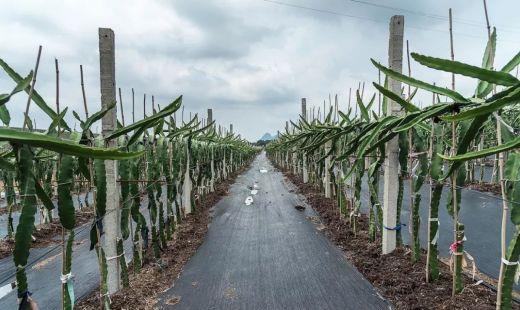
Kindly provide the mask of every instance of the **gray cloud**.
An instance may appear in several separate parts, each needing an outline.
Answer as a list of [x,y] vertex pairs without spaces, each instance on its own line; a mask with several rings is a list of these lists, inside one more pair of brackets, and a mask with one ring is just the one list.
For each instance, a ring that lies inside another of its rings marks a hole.
[[[285,120],[298,118],[300,97],[307,97],[310,106],[321,106],[330,94],[338,94],[341,108],[347,109],[349,87],[355,89],[360,81],[365,83],[367,99],[375,91],[369,84],[377,79],[377,73],[368,58],[374,58],[385,63],[387,58],[388,20],[392,14],[406,14],[405,38],[409,40],[411,50],[439,57],[450,57],[446,20],[403,11],[372,6],[349,0],[279,0],[283,2],[316,9],[312,10],[281,5],[261,0],[151,1],[90,1],[85,4],[51,0],[44,3],[7,3],[0,13],[4,44],[0,48],[0,56],[22,74],[27,74],[34,64],[37,45],[42,44],[44,49],[37,88],[50,105],[54,105],[54,56],[60,60],[61,104],[79,112],[83,112],[79,76],[79,65],[84,64],[89,110],[99,110],[99,70],[97,44],[97,27],[104,26],[113,28],[116,34],[116,65],[117,85],[122,88],[125,117],[131,118],[131,87],[136,91],[136,117],[142,117],[142,93],[154,94],[157,103],[164,105],[183,93],[186,111],[203,115],[208,107],[212,107],[217,120],[227,127],[232,121],[237,131],[253,141],[267,131],[273,133],[284,126]],[[429,15],[446,15],[450,5],[454,10],[456,59],[479,65],[485,44],[486,33],[481,3],[473,0],[406,1],[394,0],[383,4]],[[496,62],[503,65],[519,48],[520,27],[514,27],[515,11],[507,8],[515,6],[517,0],[508,0],[490,5],[491,22],[498,21],[499,39]],[[435,81],[440,85],[449,85],[449,75],[412,64],[413,75],[427,81]],[[26,97],[22,94],[8,104],[15,125],[20,124]],[[476,84],[471,79],[457,78],[457,87],[462,93],[471,94]],[[34,106],[30,113],[40,127],[47,126],[50,120]],[[14,83],[4,74],[0,72],[0,89],[5,93]],[[427,94],[419,94],[417,98],[426,105],[430,99]],[[70,114],[67,119],[74,123]]]

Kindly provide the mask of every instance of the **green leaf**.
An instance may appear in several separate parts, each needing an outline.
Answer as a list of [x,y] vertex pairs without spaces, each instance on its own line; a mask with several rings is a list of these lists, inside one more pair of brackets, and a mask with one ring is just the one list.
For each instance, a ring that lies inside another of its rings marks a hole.
[[379,63],[372,59],[371,58],[372,63],[380,70],[390,77],[394,79],[415,87],[417,87],[434,93],[443,95],[451,98],[457,102],[468,102],[468,100],[458,93],[454,91],[436,86],[407,76],[387,68]]
[[5,126],[9,126],[10,122],[11,119],[10,114],[5,105],[1,105],[3,106],[0,106],[0,119],[4,124]]
[[71,193],[73,178],[73,157],[69,155],[63,155],[60,162],[58,179],[58,214],[60,218],[60,221],[63,227],[68,230],[72,230],[75,225],[75,211],[72,198]]
[[118,162],[119,164],[120,185],[121,193],[121,222],[120,220],[122,238],[125,240],[129,237],[130,232],[129,227],[129,220],[131,204],[132,202],[130,198],[130,184],[126,181],[130,180],[130,170],[129,165],[131,164],[130,160],[123,160]]
[[520,64],[520,52],[519,52],[500,70],[503,72],[510,72]]
[[101,110],[93,114],[82,124],[82,128],[85,132],[85,130],[90,130],[90,127],[97,121],[101,119],[111,110],[116,106],[116,102],[113,102]]
[[[481,67],[485,69],[492,70],[495,56],[496,46],[496,30],[494,27],[491,35],[486,46]],[[489,83],[481,80],[478,84],[476,92],[476,97],[483,98],[489,94],[491,87],[489,87],[489,91],[485,91],[488,89]]]
[[25,269],[29,255],[29,251],[32,240],[32,233],[34,228],[35,216],[37,209],[35,182],[32,172],[33,170],[33,153],[28,145],[19,146],[15,145],[14,148],[17,155],[18,174],[20,193],[22,196],[22,210],[19,218],[19,222],[16,228],[15,241],[13,256],[14,263],[17,268],[17,272],[16,277],[19,296],[28,290],[27,278],[25,273]]
[[[482,127],[483,127],[486,121],[490,114],[486,114],[484,115],[480,115],[473,119],[473,120],[467,129],[462,132],[462,139],[459,141],[456,155],[461,155],[465,154],[470,146],[472,141],[474,141]],[[448,171],[445,176],[445,179],[452,174],[457,169],[463,164],[463,161],[457,161],[452,163]]]
[[443,104],[441,105],[437,105],[433,106],[427,110],[422,111],[422,112],[417,114],[412,118],[407,120],[400,123],[398,127],[393,130],[396,132],[405,131],[417,125],[421,122],[425,120],[433,118],[443,114],[453,109],[453,105]]
[[57,130],[56,130],[58,125],[63,119],[68,110],[68,107],[66,107],[63,111],[58,114],[56,118],[55,117],[49,126],[47,132],[47,134],[53,135],[57,135]]
[[369,121],[369,115],[367,110],[364,104],[363,103],[361,96],[360,98],[359,88],[356,92],[357,103],[360,109],[361,115],[364,120]]
[[[31,98],[35,103],[38,106],[52,119],[56,118],[56,112],[51,108],[47,104],[44,100],[35,89],[33,89],[32,98]],[[0,65],[9,76],[19,85],[25,80],[16,72],[4,61],[0,58]],[[70,131],[69,126],[62,120],[61,126],[66,130]],[[25,89],[26,93],[29,94],[30,86],[26,86]]]
[[366,149],[372,142],[380,133],[383,128],[389,123],[395,119],[395,117],[393,116],[388,116],[384,118],[383,118],[375,128],[370,131],[370,135],[367,137],[363,138],[363,140],[357,149],[357,157],[360,158],[366,155]]
[[[385,115],[386,117],[387,113],[388,100],[386,96],[383,96],[382,103],[382,113],[384,117]],[[385,76],[384,85],[384,89],[388,89],[388,76]]]
[[420,111],[420,109],[411,103],[406,101],[400,96],[380,85],[374,82],[373,85],[376,89],[380,91],[384,96],[394,101],[400,105],[406,110],[404,111],[411,112]]
[[155,114],[123,128],[116,130],[105,138],[106,140],[110,140],[114,139],[131,131],[136,130],[140,128],[148,128],[158,120],[163,118],[174,113],[174,112],[178,110],[182,103],[182,95],[177,98],[177,99],[167,106],[162,110]]
[[89,147],[74,143],[69,140],[60,139],[56,137],[49,136],[38,133],[27,132],[8,128],[0,128],[0,141],[8,141],[14,143],[26,144],[35,147],[41,147],[52,151],[69,155],[105,159],[127,159],[140,156],[144,153],[142,152],[124,152],[111,148],[107,148]]
[[4,94],[0,95],[0,105],[4,105],[10,100],[12,96],[21,91],[29,87],[30,83],[32,80],[33,75],[32,70],[29,75],[25,78],[21,80],[17,84],[17,85],[12,91],[10,94]]
[[369,111],[371,111],[371,109],[375,101],[375,98],[376,94],[374,93],[371,99],[367,105],[366,108]]
[[439,156],[446,160],[451,161],[465,161],[477,158],[485,157],[514,149],[520,147],[520,137],[517,137],[509,142],[478,151],[469,152],[464,154],[453,156],[445,156],[439,153]]
[[520,81],[510,74],[499,71],[495,71],[482,68],[455,61],[426,56],[415,53],[411,53],[412,57],[418,62],[431,68],[444,71],[463,75],[498,85],[511,86],[518,84]]
[[520,153],[516,152],[512,152],[508,155],[508,159],[505,165],[504,175],[506,180],[510,182],[515,182],[520,181]]
[[518,103],[520,99],[520,87],[517,87],[516,89],[506,96],[495,100],[488,103],[482,104],[475,108],[466,110],[459,113],[455,115],[442,117],[443,120],[448,121],[460,121],[464,120],[473,119],[478,116],[482,115],[486,115],[499,110],[509,105]]
[[35,190],[38,198],[43,204],[48,211],[53,210],[55,207],[52,201],[48,195],[44,190],[37,180],[35,180]]

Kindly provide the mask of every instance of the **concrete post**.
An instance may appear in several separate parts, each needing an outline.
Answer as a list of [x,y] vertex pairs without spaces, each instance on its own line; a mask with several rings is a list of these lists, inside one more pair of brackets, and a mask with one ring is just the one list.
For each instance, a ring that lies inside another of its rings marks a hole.
[[[230,175],[234,170],[234,159],[233,155],[234,155],[232,150],[230,150],[230,156],[229,163],[228,167],[229,167],[228,171],[228,175]],[[230,124],[230,133],[232,134],[234,133],[233,128],[233,124]]]
[[[214,156],[214,150],[212,145],[211,147],[211,160],[210,164],[211,170],[210,191],[212,192],[216,189],[214,189],[215,177]],[[213,120],[212,109],[208,109],[207,112],[207,121],[210,125]]]
[[192,213],[191,196],[193,186],[192,181],[190,175],[190,168],[191,160],[188,146],[188,142],[186,142],[186,168],[184,173],[184,177],[182,197],[182,204],[184,208],[185,214],[189,214]]
[[[304,183],[308,183],[309,176],[308,174],[307,157],[305,152],[303,152],[303,161],[302,165],[303,169],[303,181]],[[307,113],[306,102],[306,98],[302,98],[301,100],[302,110],[302,116],[307,122]]]
[[[391,228],[396,227],[397,209],[398,179],[399,166],[398,159],[399,146],[398,145],[398,136],[386,143],[386,150],[387,156],[385,161],[384,178],[383,215],[383,226]],[[402,73],[403,52],[404,16],[396,15],[391,18],[390,23],[389,52],[389,65],[390,69]],[[391,253],[396,247],[396,230],[383,229],[382,244],[382,253],[385,254]],[[400,106],[393,101],[389,100],[387,115],[398,115],[402,113]],[[397,94],[401,94],[401,82],[389,78],[390,89]]]
[[[327,198],[331,198],[331,178],[329,168],[330,170],[331,164],[331,157],[330,155],[325,158],[324,184],[325,190],[325,197]],[[325,145],[325,154],[326,154],[331,150],[332,146],[332,141],[328,141]]]
[[[116,292],[120,289],[120,279],[119,260],[117,256],[117,240],[121,237],[120,226],[119,193],[116,180],[117,178],[117,162],[113,160],[105,160],[106,174],[106,190],[107,194],[106,209],[106,214],[104,218],[105,235],[104,238],[104,249],[107,259],[107,269],[108,273],[107,282],[108,293],[112,294]],[[101,99],[103,109],[116,101],[115,68],[115,36],[113,30],[106,28],[99,28],[100,77]],[[111,133],[116,129],[117,121],[117,105],[102,117],[102,135],[106,136]],[[112,147],[116,146],[116,140],[106,141],[107,146]]]

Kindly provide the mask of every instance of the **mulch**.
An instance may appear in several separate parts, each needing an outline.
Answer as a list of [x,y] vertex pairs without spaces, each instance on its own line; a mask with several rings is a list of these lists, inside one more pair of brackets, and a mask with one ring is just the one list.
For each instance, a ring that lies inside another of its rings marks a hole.
[[[181,273],[183,267],[202,243],[207,232],[210,219],[210,209],[223,197],[227,195],[230,185],[234,183],[237,176],[247,169],[248,164],[226,180],[217,184],[214,192],[206,195],[197,206],[198,212],[186,216],[178,226],[172,239],[162,253],[159,261],[153,257],[153,252],[150,248],[144,255],[144,265],[139,273],[135,273],[130,266],[129,270],[129,287],[123,289],[111,296],[111,309],[154,309],[158,299],[158,295],[170,288]],[[75,305],[75,309],[99,309],[99,289],[97,289]]]
[[[42,248],[47,246],[62,243],[60,238],[62,231],[62,229],[58,218],[54,218],[52,223],[38,225],[32,234],[35,239],[31,244],[31,248]],[[90,221],[94,218],[94,212],[92,207],[85,207],[79,210],[76,210],[76,223],[75,227],[79,227]],[[14,248],[14,240],[5,238],[0,241],[0,259],[10,256]]]
[[477,182],[473,182],[465,185],[471,189],[480,191],[485,192],[489,192],[497,195],[501,195],[501,189],[500,184],[494,183],[485,182],[481,183]]
[[[495,309],[496,293],[491,289],[483,285],[475,285],[475,281],[466,276],[462,277],[465,287],[462,293],[452,297],[452,275],[447,264],[439,264],[440,278],[433,283],[427,283],[425,277],[426,253],[422,254],[420,261],[416,263],[411,262],[410,251],[408,247],[400,246],[391,254],[383,255],[381,249],[381,242],[380,235],[374,243],[369,241],[367,215],[362,215],[358,219],[360,229],[354,234],[347,220],[341,218],[334,199],[325,198],[316,186],[303,183],[300,177],[296,176],[289,172],[283,173],[298,188],[300,193],[305,196],[309,204],[316,210],[325,226],[323,231],[344,253],[348,261],[352,263],[374,286],[382,296],[390,301],[396,309]],[[520,305],[514,304],[513,309],[520,309]]]

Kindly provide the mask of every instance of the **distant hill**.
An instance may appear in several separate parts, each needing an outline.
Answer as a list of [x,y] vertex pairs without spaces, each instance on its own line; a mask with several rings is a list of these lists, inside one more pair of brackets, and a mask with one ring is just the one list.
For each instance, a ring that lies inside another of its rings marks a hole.
[[259,140],[268,141],[270,141],[276,138],[276,136],[274,136],[269,133],[265,133]]
[[265,133],[256,143],[253,143],[258,146],[264,146],[266,145],[277,137],[276,135],[274,136],[269,133]]

